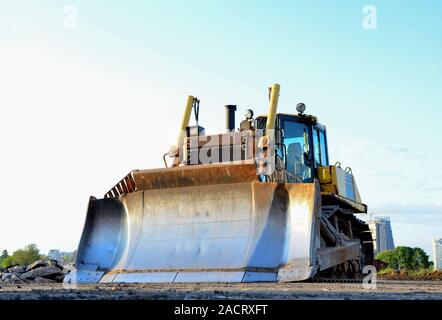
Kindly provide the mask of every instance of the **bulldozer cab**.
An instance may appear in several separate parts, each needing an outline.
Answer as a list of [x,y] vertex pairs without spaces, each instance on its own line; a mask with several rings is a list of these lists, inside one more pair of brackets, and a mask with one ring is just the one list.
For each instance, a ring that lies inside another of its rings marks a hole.
[[[300,182],[307,183],[312,182],[317,176],[317,168],[329,165],[328,149],[327,144],[326,127],[318,123],[315,117],[301,114],[297,115],[285,114],[277,114],[275,135],[276,155],[278,160],[282,162],[286,172],[288,182],[293,183]],[[261,116],[256,118],[255,127],[258,129],[265,129],[267,116]]]

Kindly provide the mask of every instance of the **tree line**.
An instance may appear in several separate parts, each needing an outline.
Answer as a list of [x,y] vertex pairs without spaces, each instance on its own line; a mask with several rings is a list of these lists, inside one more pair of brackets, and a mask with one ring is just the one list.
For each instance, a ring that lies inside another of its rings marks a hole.
[[[2,250],[0,257],[0,268],[4,269],[15,266],[19,265],[20,266],[26,266],[38,260],[47,260],[51,258],[41,253],[36,244],[29,244],[23,248],[15,251],[10,255],[7,250]],[[63,263],[69,263],[73,262],[73,257],[63,257]]]

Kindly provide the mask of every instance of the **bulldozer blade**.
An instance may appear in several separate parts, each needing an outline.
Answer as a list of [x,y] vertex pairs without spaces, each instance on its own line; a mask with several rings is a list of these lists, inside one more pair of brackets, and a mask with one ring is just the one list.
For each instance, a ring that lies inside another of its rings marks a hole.
[[64,280],[69,283],[99,282],[104,283],[135,283],[226,282],[281,282],[305,280],[314,276],[318,268],[316,253],[320,245],[320,188],[317,182],[304,184],[276,183],[252,181],[222,184],[181,186],[172,188],[143,190],[122,195],[116,198],[90,199],[85,225],[76,256],[76,269]]

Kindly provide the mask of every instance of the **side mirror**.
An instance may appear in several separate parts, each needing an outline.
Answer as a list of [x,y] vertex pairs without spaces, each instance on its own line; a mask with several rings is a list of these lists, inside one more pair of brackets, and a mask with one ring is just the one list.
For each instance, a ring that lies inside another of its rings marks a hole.
[[305,162],[310,162],[312,160],[311,157],[309,148],[308,135],[306,131],[304,129],[304,135],[303,133],[304,141],[303,150],[304,156]]
[[304,163],[308,165],[311,161],[312,160],[311,155],[309,151],[308,145],[305,145],[304,143],[303,148],[303,153],[304,159]]

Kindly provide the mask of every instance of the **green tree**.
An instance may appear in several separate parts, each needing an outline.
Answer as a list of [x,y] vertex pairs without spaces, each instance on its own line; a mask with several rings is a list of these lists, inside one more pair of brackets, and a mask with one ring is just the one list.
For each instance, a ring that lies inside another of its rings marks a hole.
[[425,251],[420,248],[414,248],[414,255],[413,259],[414,263],[413,267],[416,269],[424,268],[428,268],[433,264],[429,261],[429,257],[425,252]]
[[10,258],[10,257],[7,250],[3,250],[1,255],[0,256],[0,268],[7,268],[8,266],[7,264],[9,263],[8,258]]
[[390,268],[397,269],[398,267],[398,263],[396,254],[394,250],[387,250],[378,254],[376,257],[377,260],[387,263]]
[[11,257],[5,249],[0,257],[0,268],[7,268],[16,265],[20,265],[25,266],[30,264],[37,260],[42,259],[38,248],[35,244],[31,244],[22,249],[14,251]]
[[3,268],[8,268],[13,266],[14,265],[12,256],[9,256],[3,259],[0,259],[1,260],[0,267]]
[[397,256],[398,264],[399,269],[410,269],[410,270],[414,269],[414,251],[412,248],[403,246],[398,246],[400,247],[395,248],[396,256]]
[[389,250],[379,253],[375,258],[388,264],[390,268],[397,269],[416,270],[424,268],[428,268],[430,266],[429,259],[428,255],[420,248],[412,248],[403,246],[399,246],[393,250]]
[[41,258],[39,250],[35,244],[28,244],[24,249],[20,249],[16,251],[12,254],[12,258],[13,264],[20,265],[27,265]]
[[1,256],[0,254],[0,259],[4,259],[8,257],[9,257],[8,251],[7,250],[3,250]]

